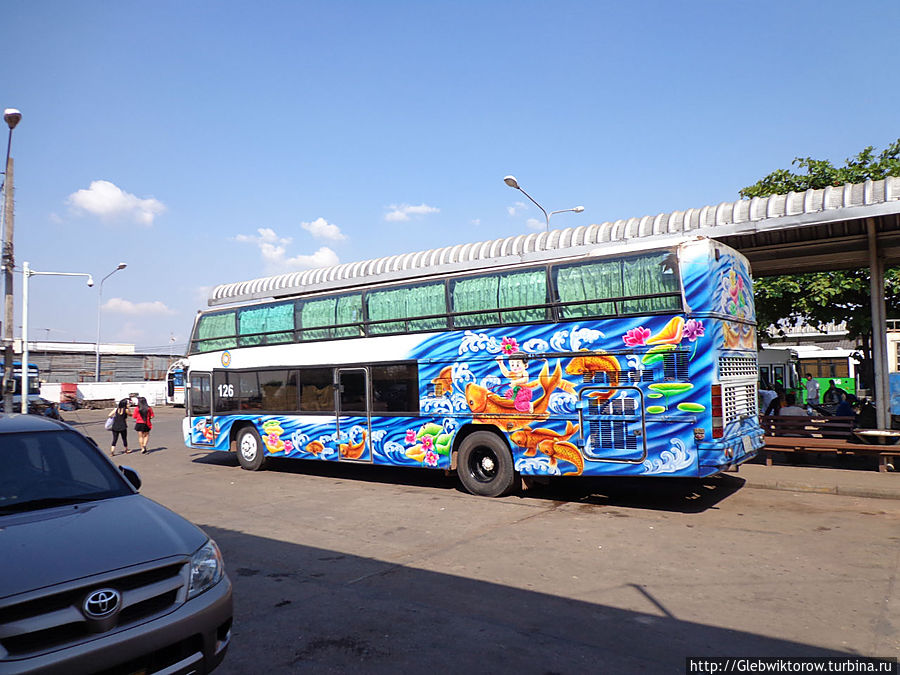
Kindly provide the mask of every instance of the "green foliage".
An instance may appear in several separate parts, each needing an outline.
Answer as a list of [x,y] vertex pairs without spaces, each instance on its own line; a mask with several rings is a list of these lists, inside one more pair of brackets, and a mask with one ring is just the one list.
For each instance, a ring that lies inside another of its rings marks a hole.
[[900,138],[876,156],[874,146],[868,146],[855,156],[846,160],[846,166],[834,167],[830,161],[796,157],[791,164],[802,171],[797,173],[784,169],[774,171],[753,185],[743,188],[739,193],[742,198],[762,197],[774,194],[783,194],[789,192],[802,192],[808,189],[820,189],[830,186],[840,186],[846,183],[860,183],[866,180],[879,180],[889,176],[900,176]]
[[[869,383],[872,377],[870,280],[868,269],[855,269],[761,278],[754,279],[754,292],[761,340],[769,340],[768,331],[773,328],[777,335],[780,322],[794,323],[799,320],[821,328],[824,324],[846,322],[850,339],[860,341],[864,382]],[[793,159],[792,165],[800,169],[797,173],[784,169],[774,171],[756,183],[740,190],[741,198],[749,198],[803,191],[885,178],[889,176],[900,176],[900,138],[878,155],[871,145],[847,161],[844,166],[836,167],[826,160],[817,160],[810,157]],[[887,316],[892,318],[900,317],[900,267],[885,270],[885,293]]]
[[[792,323],[799,320],[819,326],[832,322],[846,322],[850,340],[871,334],[869,279],[868,269],[812,273],[784,276],[759,278],[755,280],[755,298],[758,323],[761,329],[772,327],[776,329],[780,321],[786,320]],[[892,268],[885,271],[885,292],[888,317],[900,316],[900,269]]]

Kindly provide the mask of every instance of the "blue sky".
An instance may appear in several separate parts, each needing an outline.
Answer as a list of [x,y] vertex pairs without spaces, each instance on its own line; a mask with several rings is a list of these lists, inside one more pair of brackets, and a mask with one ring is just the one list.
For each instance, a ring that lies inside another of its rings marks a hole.
[[[211,286],[280,272],[513,235],[544,228],[541,212],[501,180],[509,173],[549,211],[584,205],[585,212],[554,215],[554,227],[574,226],[732,201],[740,189],[800,155],[842,161],[869,144],[881,149],[899,137],[900,92],[890,77],[896,57],[897,2],[762,1],[654,2],[335,1],[310,2],[34,1],[0,5],[0,108],[19,108],[24,118],[13,134],[16,196],[15,254],[38,271],[92,272],[98,282],[121,261],[128,264],[102,286],[102,339],[167,350],[171,340],[182,346]],[[92,341],[96,338],[99,292],[70,277],[33,277],[30,286],[30,338]],[[16,274],[16,335],[19,331],[21,275]]]

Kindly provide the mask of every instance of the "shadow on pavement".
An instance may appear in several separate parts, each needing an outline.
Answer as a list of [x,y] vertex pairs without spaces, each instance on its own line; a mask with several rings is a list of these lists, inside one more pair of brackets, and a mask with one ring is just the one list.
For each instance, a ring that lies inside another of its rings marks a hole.
[[[465,576],[479,574],[460,563],[461,575],[451,575],[207,526],[203,527],[221,546],[234,587],[235,617],[232,645],[219,673],[283,672],[494,672],[498,673],[685,672],[685,657],[743,655],[789,657],[847,656],[842,652],[679,618],[645,587],[626,578],[610,581],[598,569],[593,579],[573,583],[570,595],[589,594],[596,588],[617,587],[629,602],[648,607],[645,613],[503,585]],[[721,606],[710,612],[721,616]]]
[[[743,479],[727,474],[704,479],[608,477],[599,478],[579,477],[552,478],[545,484],[537,484],[526,490],[520,490],[507,498],[585,504],[596,506],[616,506],[687,513],[698,513],[711,508],[737,491],[746,483]],[[444,490],[464,491],[455,475],[446,475],[441,471],[295,459],[269,458],[266,465],[268,471],[325,477],[379,484],[395,484]],[[239,465],[234,453],[216,452],[204,453],[193,455],[192,462],[231,468]]]

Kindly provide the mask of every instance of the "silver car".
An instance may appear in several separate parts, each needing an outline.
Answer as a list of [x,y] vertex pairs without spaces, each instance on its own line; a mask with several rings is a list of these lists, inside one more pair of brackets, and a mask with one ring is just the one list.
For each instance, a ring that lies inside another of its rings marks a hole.
[[232,618],[232,589],[217,545],[201,529],[164,507],[138,494],[140,479],[132,468],[115,466],[91,439],[63,423],[45,417],[0,414],[0,674],[39,673],[75,674],[80,673],[207,673],[221,663],[230,641]]

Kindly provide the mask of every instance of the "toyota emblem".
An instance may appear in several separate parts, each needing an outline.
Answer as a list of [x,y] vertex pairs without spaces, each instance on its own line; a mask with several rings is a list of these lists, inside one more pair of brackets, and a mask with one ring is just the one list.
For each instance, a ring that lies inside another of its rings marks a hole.
[[88,595],[84,602],[83,607],[84,614],[89,618],[94,619],[102,619],[110,616],[120,609],[121,596],[119,592],[110,588],[106,588],[94,591]]

